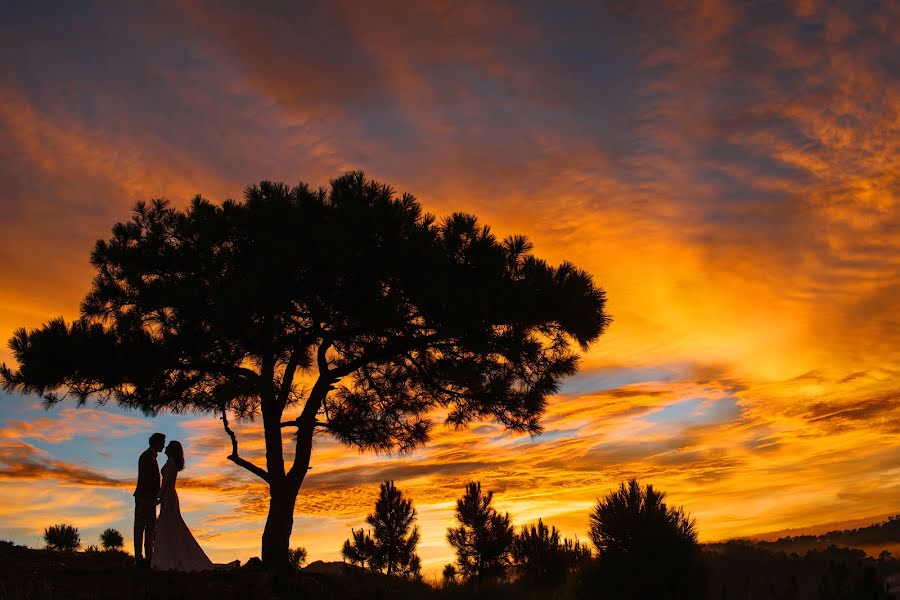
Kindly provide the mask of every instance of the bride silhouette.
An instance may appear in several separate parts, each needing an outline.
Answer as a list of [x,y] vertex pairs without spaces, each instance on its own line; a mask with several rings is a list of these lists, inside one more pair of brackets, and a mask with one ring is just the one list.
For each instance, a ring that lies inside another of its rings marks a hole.
[[224,565],[212,563],[198,543],[181,516],[179,501],[176,489],[177,473],[184,469],[185,462],[182,445],[177,441],[172,440],[164,450],[168,460],[161,470],[162,482],[159,494],[160,504],[160,512],[156,527],[155,549],[152,556],[151,568],[162,570],[196,571],[237,566],[238,561]]

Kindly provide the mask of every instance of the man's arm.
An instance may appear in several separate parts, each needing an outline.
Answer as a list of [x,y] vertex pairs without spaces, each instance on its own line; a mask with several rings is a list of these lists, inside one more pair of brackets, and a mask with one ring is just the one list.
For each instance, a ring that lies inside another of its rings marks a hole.
[[143,480],[156,470],[153,459],[147,452],[141,454],[139,461],[139,471],[138,475],[139,481]]

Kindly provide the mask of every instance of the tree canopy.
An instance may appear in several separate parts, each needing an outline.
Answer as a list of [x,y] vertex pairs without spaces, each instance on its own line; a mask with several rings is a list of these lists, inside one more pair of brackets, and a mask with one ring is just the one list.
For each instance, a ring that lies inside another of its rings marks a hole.
[[[605,294],[587,273],[566,262],[554,267],[532,254],[532,246],[524,235],[499,239],[473,216],[456,212],[440,220],[427,213],[411,194],[397,195],[392,188],[354,171],[332,181],[329,189],[265,182],[246,188],[243,200],[215,204],[199,196],[182,210],[163,200],[137,203],[131,220],[114,225],[110,239],[98,241],[90,258],[97,274],[74,322],[56,319],[37,329],[16,331],[9,343],[18,366],[0,366],[5,389],[42,395],[48,407],[68,396],[83,405],[90,397],[154,415],[161,411],[217,412],[232,443],[231,460],[267,482],[271,491],[270,513],[263,539],[263,561],[286,564],[293,505],[309,466],[313,434],[324,432],[352,447],[383,452],[408,452],[427,441],[436,409],[455,428],[480,420],[494,420],[513,431],[537,434],[548,397],[557,391],[562,379],[576,372],[577,349],[585,349],[606,329]],[[227,417],[262,418],[267,451],[264,467],[241,456]],[[293,464],[285,465],[281,428],[297,428]]]

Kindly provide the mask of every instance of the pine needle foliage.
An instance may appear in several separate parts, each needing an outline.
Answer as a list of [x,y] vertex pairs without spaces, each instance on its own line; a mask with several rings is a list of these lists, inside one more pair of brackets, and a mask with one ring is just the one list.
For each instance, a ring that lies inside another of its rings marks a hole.
[[665,501],[666,494],[649,485],[643,486],[634,478],[598,501],[589,517],[589,534],[598,554],[597,585],[609,590],[614,597],[694,599],[703,598],[705,591],[705,576],[697,538],[695,521],[682,508],[668,505]]
[[123,548],[124,544],[124,539],[121,533],[117,530],[113,528],[107,528],[100,535],[101,544],[104,550],[119,550]]
[[447,539],[456,552],[459,571],[464,578],[476,578],[481,581],[486,577],[498,577],[509,563],[514,534],[508,513],[501,515],[491,505],[493,491],[482,494],[480,482],[469,482],[463,497],[457,500],[456,517],[460,524],[458,527],[448,529]]
[[386,481],[381,484],[374,511],[367,516],[366,521],[372,528],[371,533],[361,530],[352,530],[352,538],[345,541],[342,550],[342,556],[349,562],[391,575],[400,575],[412,578],[421,578],[421,563],[416,551],[420,536],[418,526],[414,525],[416,512],[410,499],[405,497],[392,481]]
[[81,546],[80,534],[77,528],[71,525],[65,524],[58,524],[47,527],[44,531],[43,538],[48,549],[60,551],[73,551],[77,549]]
[[536,584],[550,584],[557,583],[564,578],[566,573],[591,556],[590,549],[578,541],[560,537],[559,531],[554,527],[547,527],[540,518],[537,524],[530,527],[525,526],[514,538],[511,549],[512,562],[520,572],[521,576]]

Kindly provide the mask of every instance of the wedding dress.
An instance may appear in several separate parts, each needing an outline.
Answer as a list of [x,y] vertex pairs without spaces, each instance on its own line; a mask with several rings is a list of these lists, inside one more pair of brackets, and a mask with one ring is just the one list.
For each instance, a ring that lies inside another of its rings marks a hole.
[[155,570],[198,571],[224,567],[227,565],[216,565],[212,563],[198,543],[181,516],[179,501],[175,487],[178,469],[170,460],[161,469],[162,481],[160,492],[161,506],[156,528],[155,542],[151,565]]

